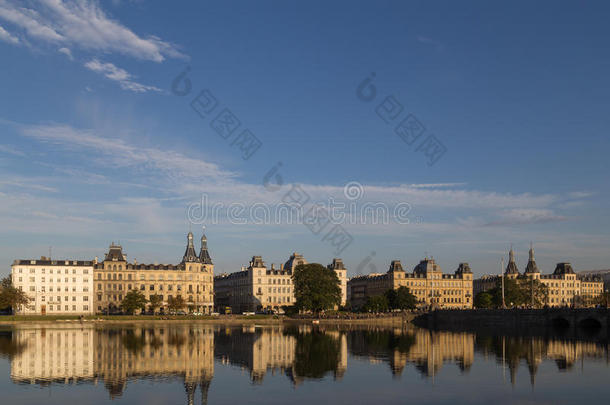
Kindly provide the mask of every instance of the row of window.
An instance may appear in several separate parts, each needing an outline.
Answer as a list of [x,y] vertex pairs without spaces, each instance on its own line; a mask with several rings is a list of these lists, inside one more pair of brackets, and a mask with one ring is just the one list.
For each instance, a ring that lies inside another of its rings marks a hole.
[[[168,291],[173,291],[173,285],[169,284],[165,287],[161,284],[156,287],[153,283],[147,286],[149,291],[155,291],[156,288],[158,291],[162,291],[165,289]],[[188,292],[193,293],[198,293],[206,291],[206,286],[197,284],[195,289],[192,284],[189,284],[187,290]],[[106,290],[123,291],[123,284],[109,284],[106,286]],[[126,288],[127,291],[134,289],[138,289],[137,285],[128,284]],[[147,289],[145,284],[141,284],[139,286],[139,291],[144,291]],[[98,283],[98,291],[103,291],[104,289],[102,283]],[[177,291],[182,291],[182,285],[179,284],[175,286]]]
[[[37,291],[36,286],[30,286],[29,288],[29,292],[35,292]],[[41,286],[40,288],[40,292],[44,293],[48,291],[46,291],[46,286]],[[88,292],[89,288],[86,286],[82,288],[82,292]],[[49,292],[53,292],[54,291],[54,287],[50,285],[48,293]],[[69,287],[65,285],[64,289],[65,293],[69,291]],[[62,292],[61,287],[57,286],[56,289],[57,292]],[[72,288],[72,292],[77,292],[77,288],[78,287],[74,286]],[[23,290],[23,286],[18,286],[18,287],[22,292]]]
[[[82,301],[86,301],[85,302],[89,301],[89,296],[82,296]],[[60,302],[62,301],[61,296],[56,296],[56,302]],[[41,301],[44,302],[46,301],[46,296],[42,295],[44,296],[41,296]],[[77,296],[72,296],[72,300],[73,302],[77,301]],[[69,301],[69,296],[64,296],[64,301]],[[49,300],[52,300],[53,297],[51,296],[50,295]]]
[[[108,273],[106,279],[107,280],[114,280],[123,281],[123,274],[112,273]],[[153,281],[157,280],[164,281],[165,277],[164,275],[159,275],[156,277],[153,275],[149,275],[148,280]],[[136,280],[136,277],[132,277],[132,274],[128,273],[125,280],[131,281],[132,280]],[[202,276],[201,281],[212,281],[212,277]],[[98,272],[97,280],[104,280],[103,274]],[[139,280],[146,280],[146,274],[140,274]],[[183,280],[183,276],[181,275],[177,275],[175,280]],[[188,277],[184,279],[194,280],[194,275],[188,275]],[[173,275],[167,275],[167,280],[173,280]],[[196,278],[199,280],[199,277]]]
[[[119,302],[123,300],[123,295],[121,294],[107,294],[106,299],[106,300],[111,301],[119,301]],[[188,302],[195,302],[194,297],[193,295],[189,295],[184,298]],[[102,301],[103,297],[103,295],[101,294],[97,294],[97,299],[98,301]],[[167,300],[172,299],[174,295],[167,295]],[[157,295],[160,297],[161,301],[164,301],[164,295]],[[149,299],[155,294],[151,294],[146,298]],[[197,301],[200,301],[199,296],[197,296]],[[205,296],[202,297],[205,299]]]
[[[82,281],[77,281],[77,277],[73,277],[71,281],[75,283],[78,282],[88,283],[88,278],[83,278]],[[34,277],[29,277],[29,282],[36,282],[36,278]],[[55,279],[55,280],[55,282],[60,283],[62,282],[62,279],[59,277]],[[45,277],[41,277],[40,281],[41,283],[45,283],[46,281]],[[66,283],[70,281],[69,277],[65,277],[64,280]],[[54,278],[50,278],[48,282],[53,284],[54,280]],[[18,282],[23,282],[23,278],[22,277],[18,277]]]
[[[49,269],[49,274],[54,274],[54,270],[55,270],[56,274],[62,274],[62,270],[63,270],[63,274],[70,274],[69,269],[52,269],[53,268]],[[36,269],[34,268],[30,268],[29,271],[30,274],[36,274]],[[39,269],[41,274],[46,274],[46,269],[44,268],[40,268],[42,269]],[[89,269],[84,268],[82,274],[89,274]],[[18,267],[17,271],[19,274],[23,273],[23,269]],[[72,274],[77,274],[77,269],[72,269]]]

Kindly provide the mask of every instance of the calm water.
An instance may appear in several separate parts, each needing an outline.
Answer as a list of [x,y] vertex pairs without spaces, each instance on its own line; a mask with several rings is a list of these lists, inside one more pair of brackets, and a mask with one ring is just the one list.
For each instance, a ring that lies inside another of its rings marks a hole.
[[418,328],[388,329],[353,327],[337,328],[300,326],[292,328],[247,326],[226,328],[207,325],[104,326],[66,325],[24,325],[0,330],[0,404],[15,404],[125,403],[134,404],[218,404],[259,403],[272,404],[325,403],[329,402],[358,404],[415,402],[420,403],[593,403],[606,402],[610,392],[610,367],[607,342],[562,338],[513,338],[498,336],[482,336],[471,333],[432,332]]

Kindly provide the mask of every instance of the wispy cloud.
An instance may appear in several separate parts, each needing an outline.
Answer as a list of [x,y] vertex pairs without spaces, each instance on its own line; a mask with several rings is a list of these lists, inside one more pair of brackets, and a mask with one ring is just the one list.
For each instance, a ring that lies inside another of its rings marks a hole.
[[58,49],[58,52],[63,54],[67,56],[68,58],[69,59],[73,61],[74,59],[72,53],[70,49],[65,47],[63,47]]
[[142,37],[124,25],[108,16],[99,6],[97,2],[90,0],[72,1],[48,0],[19,2],[6,0],[0,0],[0,19],[5,21],[22,30],[29,39],[49,44],[76,47],[90,51],[99,51],[107,53],[118,53],[135,58],[157,62],[161,62],[168,57],[175,58],[181,58],[186,57],[176,46],[155,36]]
[[25,156],[25,153],[10,146],[6,145],[0,145],[0,152],[1,152],[17,156]]
[[86,150],[93,155],[102,155],[102,162],[110,163],[113,167],[142,167],[156,170],[161,172],[170,179],[181,179],[186,180],[196,178],[204,178],[210,183],[229,183],[236,174],[219,168],[216,164],[189,157],[174,151],[142,147],[130,144],[119,138],[110,138],[99,135],[91,130],[76,129],[66,125],[41,125],[37,126],[25,126],[21,128],[22,135],[58,145],[65,149],[80,150]]
[[429,45],[433,46],[439,51],[443,50],[444,47],[442,43],[429,37],[421,35],[418,35],[417,38],[418,42]]
[[501,211],[499,214],[500,219],[488,223],[489,226],[506,225],[512,225],[535,224],[561,221],[565,221],[567,219],[565,216],[557,215],[553,210],[549,209],[520,208]]
[[1,26],[0,27],[0,40],[11,44],[15,44],[15,45],[20,43],[20,39],[15,36],[14,36],[7,31]]
[[409,187],[414,188],[443,188],[454,187],[463,186],[467,184],[462,182],[461,182],[458,182],[454,183],[434,183],[414,184],[410,184]]
[[84,64],[85,67],[95,72],[103,75],[110,80],[118,82],[123,89],[139,93],[144,93],[150,91],[155,91],[159,92],[163,90],[154,86],[146,85],[133,81],[133,76],[125,70],[114,65],[115,64],[101,62],[95,58],[93,60],[89,61]]

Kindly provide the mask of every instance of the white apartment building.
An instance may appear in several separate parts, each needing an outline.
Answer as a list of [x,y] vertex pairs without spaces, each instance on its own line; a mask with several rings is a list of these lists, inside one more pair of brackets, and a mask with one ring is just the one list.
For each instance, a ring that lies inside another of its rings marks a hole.
[[15,260],[11,267],[11,273],[13,285],[26,293],[30,299],[30,304],[21,306],[15,309],[15,314],[38,314],[42,315],[65,314],[94,314],[93,291],[93,261],[63,260],[52,260],[44,256],[37,260]]

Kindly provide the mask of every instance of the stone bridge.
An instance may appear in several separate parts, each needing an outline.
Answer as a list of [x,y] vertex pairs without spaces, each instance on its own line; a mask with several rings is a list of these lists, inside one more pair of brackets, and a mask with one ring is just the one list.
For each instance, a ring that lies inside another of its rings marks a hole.
[[503,310],[499,309],[489,310],[476,309],[470,310],[438,310],[427,313],[416,319],[415,323],[435,329],[484,329],[504,333],[508,331],[521,334],[531,332],[537,333],[550,330],[576,333],[581,332],[594,333],[600,337],[609,336],[608,329],[610,322],[610,310],[593,308],[583,309],[557,308],[547,309],[509,309]]

